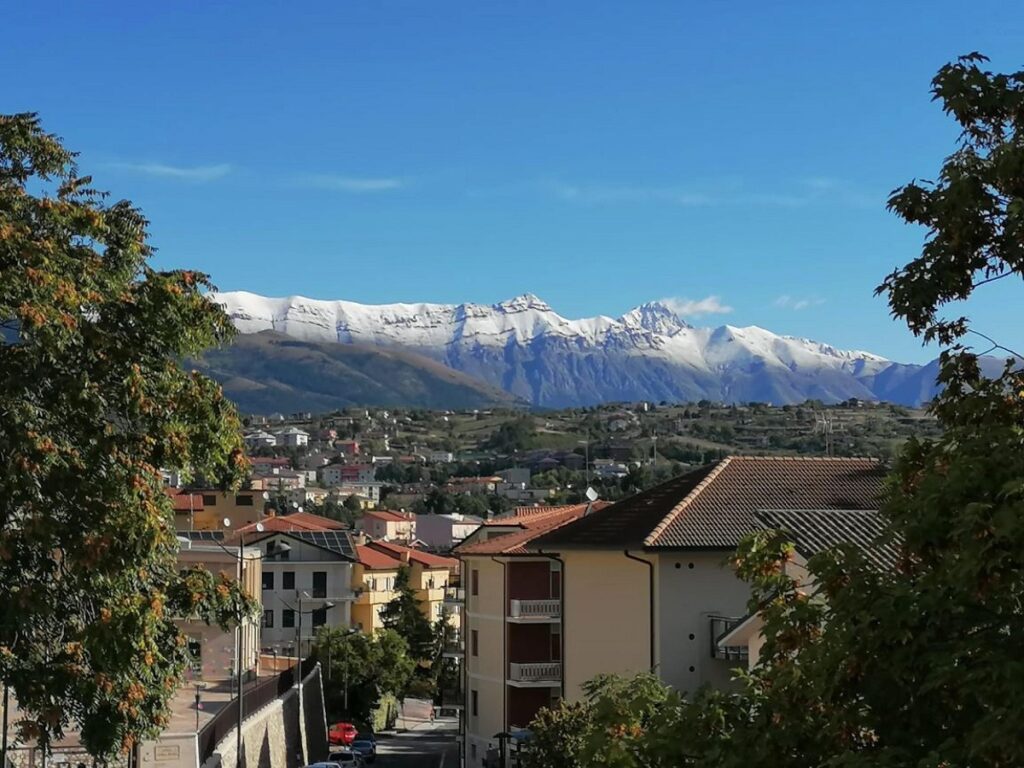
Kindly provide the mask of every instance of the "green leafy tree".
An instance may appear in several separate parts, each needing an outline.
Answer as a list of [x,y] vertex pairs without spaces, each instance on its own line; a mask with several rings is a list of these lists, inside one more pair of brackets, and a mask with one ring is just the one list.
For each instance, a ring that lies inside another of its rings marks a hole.
[[422,611],[422,602],[416,595],[410,581],[410,568],[403,566],[399,569],[394,588],[396,596],[381,609],[380,617],[384,627],[395,631],[408,643],[410,655],[419,662],[429,665],[434,656],[434,634],[429,620]]
[[591,707],[583,702],[570,702],[562,700],[556,707],[541,709],[530,724],[531,738],[520,754],[520,765],[524,768],[579,768],[587,737],[592,727]]
[[350,512],[356,515],[362,511],[362,505],[357,495],[351,494],[344,500],[343,506]]
[[[1024,387],[1019,355],[1009,359],[1000,375],[987,379],[966,340],[979,335],[965,316],[946,317],[949,306],[995,280],[1019,281],[1024,273],[1024,71],[1004,76],[983,70],[984,58],[974,54],[942,68],[933,82],[935,95],[963,129],[959,148],[946,159],[934,183],[911,183],[892,194],[889,207],[907,221],[925,226],[929,233],[920,257],[893,273],[882,285],[893,311],[918,336],[947,345],[939,361],[942,391],[930,408],[943,430],[936,438],[910,440],[899,453],[880,508],[888,528],[881,541],[898,552],[893,568],[880,568],[854,547],[840,547],[815,555],[808,564],[811,580],[795,581],[784,566],[793,550],[783,535],[769,532],[748,538],[737,555],[737,570],[753,587],[752,609],[762,612],[764,644],[758,666],[740,676],[738,693],[698,691],[689,702],[654,717],[645,740],[656,750],[647,765],[746,766],[906,766],[992,768],[1024,764],[1024,713],[1015,701],[1024,679],[1019,652],[1024,636]],[[595,734],[598,752],[614,750],[613,733]],[[1002,348],[986,336],[985,353]],[[659,737],[674,730],[674,744]]]
[[333,627],[323,627],[318,632],[312,653],[323,666],[325,704],[329,718],[349,717],[361,722],[370,722],[372,712],[379,704],[383,695],[401,696],[408,684],[417,663],[408,654],[408,645],[402,637],[392,630],[384,629],[369,635]]
[[0,477],[0,678],[12,691],[22,712],[17,735],[47,748],[73,722],[90,753],[103,759],[168,723],[168,701],[180,684],[188,659],[186,641],[171,617],[185,617],[228,625],[254,608],[233,583],[197,569],[179,575],[173,513],[159,469],[181,469],[233,486],[246,472],[237,414],[213,381],[182,371],[178,361],[232,336],[226,314],[202,295],[210,286],[205,276],[191,271],[158,272],[148,265],[147,220],[128,201],[108,202],[77,169],[73,155],[30,114],[0,116],[0,464],[7,469]]

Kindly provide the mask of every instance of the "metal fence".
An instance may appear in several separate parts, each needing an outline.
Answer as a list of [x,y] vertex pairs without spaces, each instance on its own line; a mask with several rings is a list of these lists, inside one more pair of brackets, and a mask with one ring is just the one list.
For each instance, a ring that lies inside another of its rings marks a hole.
[[[246,717],[284,695],[295,686],[295,667],[290,667],[276,676],[264,679],[255,685],[251,685],[245,690],[243,700],[243,716]],[[199,762],[201,766],[214,754],[218,744],[238,726],[238,707],[236,698],[216,714],[198,733]],[[308,658],[301,662],[300,678],[304,678],[316,667],[316,660]]]

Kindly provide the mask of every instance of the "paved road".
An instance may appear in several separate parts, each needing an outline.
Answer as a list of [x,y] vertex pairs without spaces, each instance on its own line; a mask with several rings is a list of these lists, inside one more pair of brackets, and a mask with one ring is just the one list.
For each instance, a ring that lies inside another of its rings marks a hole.
[[457,722],[450,718],[439,718],[432,723],[428,721],[408,724],[408,730],[394,734],[378,734],[378,757],[374,768],[458,768],[459,749],[455,739],[457,732]]

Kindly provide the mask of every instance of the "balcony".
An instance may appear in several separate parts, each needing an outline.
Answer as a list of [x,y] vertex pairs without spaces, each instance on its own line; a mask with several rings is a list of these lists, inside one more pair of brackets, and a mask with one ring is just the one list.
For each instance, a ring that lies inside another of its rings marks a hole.
[[746,661],[748,657],[748,646],[720,646],[718,641],[743,622],[746,617],[732,617],[716,615],[712,615],[708,617],[710,622],[711,658],[723,659],[729,661]]
[[442,656],[446,658],[463,658],[465,654],[465,642],[460,638],[455,638],[443,644],[442,651]]
[[549,662],[509,663],[509,675],[508,680],[509,684],[518,687],[552,687],[559,686],[561,682],[561,664],[558,660]]
[[444,603],[448,605],[462,605],[465,601],[465,590],[461,587],[446,587],[444,591]]
[[509,620],[513,622],[536,622],[540,623],[560,620],[561,614],[561,599],[554,599],[511,599],[509,609]]

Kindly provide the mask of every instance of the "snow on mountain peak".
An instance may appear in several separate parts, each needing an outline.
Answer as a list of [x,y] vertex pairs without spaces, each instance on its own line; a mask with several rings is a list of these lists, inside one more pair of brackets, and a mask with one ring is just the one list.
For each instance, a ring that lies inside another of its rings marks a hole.
[[521,312],[531,310],[542,312],[553,312],[552,308],[545,302],[532,293],[525,293],[511,299],[494,304],[494,308],[505,312]]
[[624,314],[619,320],[623,325],[629,328],[646,330],[653,333],[671,336],[681,330],[691,327],[679,317],[679,315],[663,302],[655,301],[643,304]]

